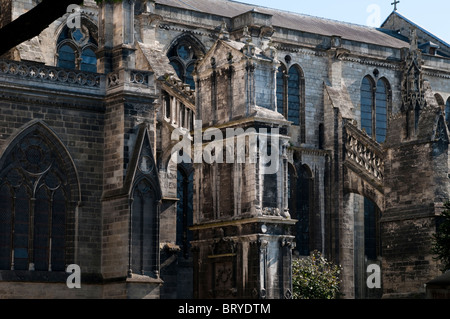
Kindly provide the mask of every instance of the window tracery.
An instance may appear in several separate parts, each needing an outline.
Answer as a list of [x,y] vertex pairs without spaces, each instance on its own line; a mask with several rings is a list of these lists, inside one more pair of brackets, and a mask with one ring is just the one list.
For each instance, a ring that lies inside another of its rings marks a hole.
[[68,220],[67,216],[70,205],[70,192],[69,183],[67,179],[68,173],[65,169],[60,157],[49,141],[35,132],[21,139],[3,160],[0,172],[0,266],[0,270],[64,271],[67,259],[66,253]]
[[82,24],[80,29],[75,28],[71,29],[66,26],[63,29],[58,38],[57,45],[57,66],[62,68],[73,69],[90,72],[97,72],[97,58],[95,53],[98,45],[96,40],[92,33],[86,25]]
[[384,143],[386,139],[388,113],[390,101],[390,86],[388,81],[382,77],[376,84],[370,76],[366,76],[363,80],[361,86],[361,129],[365,130],[368,135],[380,143]]
[[189,85],[192,90],[195,90],[195,82],[193,77],[193,73],[195,68],[195,64],[198,59],[197,48],[187,38],[183,38],[175,44],[172,47],[168,52],[168,56],[171,64],[180,80]]
[[277,75],[276,91],[277,99],[277,111],[285,116],[288,121],[292,122],[294,126],[299,126],[302,128],[302,132],[301,136],[302,142],[305,142],[305,121],[304,117],[305,109],[304,103],[305,95],[305,81],[303,72],[298,65],[294,65],[289,68],[289,70],[283,65],[281,65],[278,70]]

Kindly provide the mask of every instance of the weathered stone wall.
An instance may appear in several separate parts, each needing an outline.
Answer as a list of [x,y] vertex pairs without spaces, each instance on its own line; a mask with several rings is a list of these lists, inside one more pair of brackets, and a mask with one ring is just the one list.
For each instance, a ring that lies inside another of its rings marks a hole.
[[[430,106],[421,112],[419,124],[416,130],[415,136],[406,139],[404,133],[392,135],[392,144],[388,143],[389,148],[387,154],[385,190],[386,202],[386,210],[383,214],[382,223],[383,267],[385,272],[383,283],[386,296],[406,296],[415,294],[424,297],[424,284],[438,275],[438,265],[431,252],[432,242],[432,236],[436,231],[436,220],[443,202],[447,200],[448,188],[448,138],[445,131],[443,134],[439,128],[439,109],[434,109]],[[405,127],[405,116],[397,116],[392,123],[400,128]]]
[[[101,102],[100,87],[83,85],[72,87],[61,81],[35,80],[19,75],[8,73],[0,73],[0,81],[2,88],[2,95],[0,105],[0,154],[3,155],[9,145],[14,142],[14,138],[25,128],[38,121],[52,132],[61,142],[73,161],[77,172],[81,197],[76,209],[77,220],[76,229],[68,230],[76,233],[75,254],[75,260],[68,261],[80,265],[83,275],[91,274],[95,277],[101,273],[101,243],[102,233],[101,204],[103,177],[104,141],[104,119],[103,106]],[[25,287],[26,283],[2,283],[11,294],[18,291],[16,287]],[[24,296],[28,295],[27,289],[23,289]],[[44,295],[49,297],[49,288]],[[76,91],[78,98],[73,98]],[[55,297],[59,290],[54,290]],[[24,63],[25,68],[31,66]],[[50,68],[46,72],[54,70]]]
[[[390,83],[392,114],[399,114],[401,105],[402,50],[277,27],[273,27],[272,15],[250,12],[230,18],[157,4],[138,19],[133,19],[131,3],[112,5],[101,14],[93,1],[88,1],[82,16],[95,24],[105,18],[99,37],[99,71],[114,71],[116,77],[94,75],[94,83],[84,74],[80,83],[69,83],[58,69],[49,77],[34,76],[28,63],[26,71],[0,67],[1,100],[0,105],[0,155],[4,153],[14,136],[33,121],[40,120],[59,138],[73,159],[80,180],[81,201],[77,208],[78,222],[75,260],[91,278],[125,278],[128,269],[129,189],[130,164],[135,150],[138,124],[147,126],[158,167],[163,197],[161,207],[161,278],[167,282],[160,295],[170,298],[190,295],[187,290],[193,283],[181,280],[182,274],[190,275],[194,261],[197,293],[209,298],[208,291],[217,284],[211,274],[227,283],[218,290],[231,296],[280,297],[286,292],[286,278],[280,278],[261,262],[261,258],[275,258],[282,277],[289,272],[289,245],[280,246],[279,240],[290,234],[290,230],[279,231],[276,227],[265,238],[261,233],[259,222],[228,226],[208,225],[197,230],[196,258],[207,262],[199,266],[195,259],[180,257],[176,243],[177,167],[168,160],[173,143],[170,138],[175,123],[164,122],[160,90],[151,72],[143,72],[145,80],[139,84],[132,81],[132,73],[118,68],[154,68],[156,63],[144,51],[150,46],[163,55],[185,34],[198,45],[199,65],[197,83],[197,119],[203,120],[204,128],[211,126],[247,126],[245,117],[255,110],[279,124],[284,120],[275,111],[275,64],[268,59],[242,59],[243,47],[251,41],[260,55],[264,53],[270,36],[280,62],[287,68],[298,65],[303,72],[305,83],[302,127],[289,127],[290,142],[289,162],[294,165],[307,165],[313,174],[314,202],[312,225],[315,230],[312,246],[325,251],[328,256],[344,265],[345,292],[350,299],[355,294],[354,283],[363,281],[361,271],[361,247],[355,241],[362,218],[353,219],[355,211],[362,212],[354,195],[344,192],[351,190],[369,198],[371,187],[354,172],[350,174],[344,169],[343,120],[355,120],[360,128],[360,99],[361,81],[367,74]],[[435,264],[427,250],[435,227],[434,220],[448,191],[448,160],[443,143],[434,141],[388,146],[384,189],[386,209],[383,213],[383,256],[384,288],[389,295],[421,290],[422,279],[434,275]],[[282,175],[258,177],[255,164],[231,164],[221,165],[197,164],[195,176],[194,224],[223,223],[237,217],[257,216],[263,206],[278,206],[283,200]],[[56,65],[56,41],[68,15],[56,21],[36,39],[19,46],[12,57],[17,60],[31,60],[49,65]],[[159,296],[158,282],[142,282],[136,281],[105,285],[102,290],[94,285],[86,292],[86,296],[124,297],[128,286],[133,297]],[[424,55],[425,75],[434,93],[439,93],[445,102],[450,97],[449,64],[446,58]],[[36,1],[2,1],[0,26],[32,7]],[[391,118],[391,136],[400,139],[404,125]],[[7,283],[2,286],[6,295],[14,295],[25,283]],[[122,44],[133,44],[134,36],[145,44],[140,52]],[[374,200],[381,209],[384,205],[381,191]],[[236,246],[221,246],[223,237],[231,240]],[[37,285],[29,291],[39,292],[43,286]],[[234,284],[227,282],[230,268]],[[62,296],[69,295],[58,288],[54,290]],[[198,280],[207,274],[207,281]],[[139,6],[136,12],[146,11]]]

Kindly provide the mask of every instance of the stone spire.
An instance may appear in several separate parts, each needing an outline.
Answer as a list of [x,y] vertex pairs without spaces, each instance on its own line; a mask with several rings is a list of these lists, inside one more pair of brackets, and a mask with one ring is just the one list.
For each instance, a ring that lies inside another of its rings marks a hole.
[[423,65],[422,54],[418,47],[418,39],[416,30],[414,28],[411,32],[411,37],[410,48],[404,50],[404,63],[403,76],[401,84],[402,104],[401,111],[406,114],[406,138],[408,139],[416,135],[418,128],[420,115],[427,105],[425,97],[425,88],[423,76],[422,65]]

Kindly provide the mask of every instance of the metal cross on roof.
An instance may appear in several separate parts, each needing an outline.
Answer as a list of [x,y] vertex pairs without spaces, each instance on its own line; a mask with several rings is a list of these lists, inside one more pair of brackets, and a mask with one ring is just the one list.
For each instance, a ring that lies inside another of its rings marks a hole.
[[390,4],[393,5],[394,5],[394,11],[397,11],[397,4],[401,2],[397,0],[396,0],[392,3]]

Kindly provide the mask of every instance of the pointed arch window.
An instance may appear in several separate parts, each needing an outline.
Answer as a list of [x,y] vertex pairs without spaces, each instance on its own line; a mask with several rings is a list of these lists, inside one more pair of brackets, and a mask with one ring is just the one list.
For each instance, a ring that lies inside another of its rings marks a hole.
[[134,153],[130,162],[132,163],[134,180],[131,185],[131,203],[129,219],[129,262],[128,275],[130,278],[134,274],[155,278],[159,278],[159,219],[160,203],[162,196],[155,162],[152,147],[150,141],[149,134],[145,125],[141,125],[138,132],[135,149]]
[[195,82],[193,77],[193,73],[195,68],[195,64],[198,59],[199,47],[193,43],[195,41],[191,41],[190,37],[185,36],[175,42],[169,50],[167,55],[169,59],[171,64],[180,80],[189,85],[192,90],[195,90]]
[[386,135],[388,122],[388,114],[390,107],[390,86],[388,81],[384,78],[380,79],[376,84],[370,76],[366,76],[363,80],[361,86],[361,129],[365,130],[368,135],[380,143],[384,143],[386,139]]
[[58,38],[57,45],[57,66],[62,68],[73,69],[90,72],[97,72],[97,58],[95,53],[98,46],[95,35],[94,36],[92,29],[96,27],[87,28],[93,23],[88,23],[83,19],[82,27],[78,30],[77,28],[71,29],[66,26],[63,29]]
[[13,142],[10,147],[0,161],[0,270],[64,271],[67,264],[73,261],[73,251],[68,243],[73,243],[73,235],[75,202],[71,199],[75,192],[71,187],[76,183],[74,173],[68,164],[70,160],[67,154],[60,153],[61,146],[53,140],[49,133],[37,125],[31,132]]
[[305,88],[305,81],[302,69],[298,65],[294,65],[289,68],[289,71],[283,64],[278,68],[276,85],[277,105],[277,111],[285,116],[287,120],[293,123],[293,125],[301,127],[301,142],[305,142]]
[[298,220],[296,227],[296,252],[302,256],[308,256],[314,246],[313,240],[314,238],[314,222],[313,218],[314,202],[314,181],[311,170],[305,165],[299,166],[297,170],[294,165],[289,164],[288,171],[288,200],[290,213],[293,218]]
[[370,77],[364,77],[361,88],[361,129],[365,130],[368,135],[371,136],[373,135],[373,120],[372,122],[373,114],[374,102],[373,93],[374,83]]
[[287,99],[286,92],[286,85],[287,81],[286,78],[287,74],[286,69],[283,65],[278,68],[277,77],[277,88],[276,92],[277,96],[277,112],[284,115],[285,113],[285,96]]
[[301,103],[300,99],[301,95],[300,89],[301,90],[300,80],[301,78],[299,70],[297,67],[291,67],[289,71],[288,90],[288,102],[287,117],[288,121],[292,121],[294,125],[300,125],[300,109]]
[[157,276],[158,271],[156,261],[157,260],[156,253],[156,240],[155,242],[157,227],[157,216],[156,193],[150,182],[145,178],[136,184],[133,191],[133,202],[131,218],[131,243],[132,247],[131,262],[131,271],[135,274],[144,275],[153,277]]

